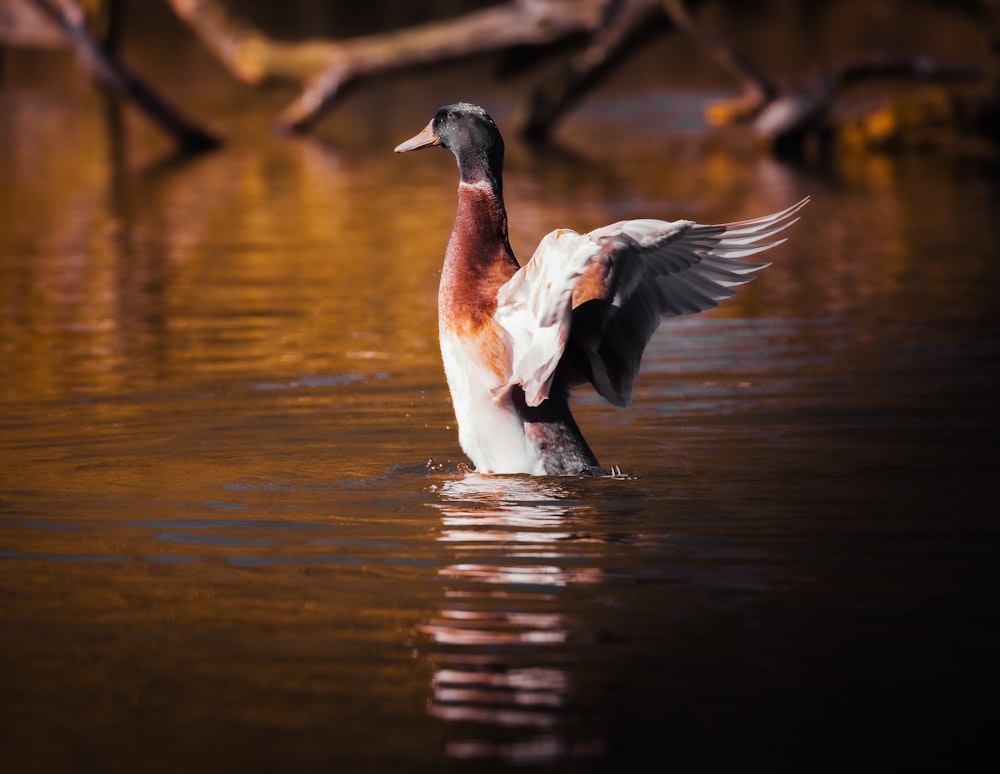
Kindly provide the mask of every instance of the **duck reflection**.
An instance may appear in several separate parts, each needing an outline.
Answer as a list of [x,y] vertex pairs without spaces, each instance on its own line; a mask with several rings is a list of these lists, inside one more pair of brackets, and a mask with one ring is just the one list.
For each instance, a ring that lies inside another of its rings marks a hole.
[[[452,547],[456,561],[439,571],[445,586],[444,603],[436,618],[420,628],[435,648],[428,656],[435,667],[429,713],[452,723],[462,738],[450,742],[446,751],[452,758],[496,758],[516,762],[537,762],[597,754],[601,743],[579,736],[580,727],[573,716],[572,681],[564,665],[576,635],[572,621],[561,611],[560,596],[568,586],[602,583],[603,571],[587,564],[597,553],[586,551],[586,544],[598,541],[577,530],[590,506],[573,500],[566,486],[547,480],[469,475],[437,484],[439,500],[431,504],[442,513],[440,541]],[[576,727],[572,739],[563,729]]]

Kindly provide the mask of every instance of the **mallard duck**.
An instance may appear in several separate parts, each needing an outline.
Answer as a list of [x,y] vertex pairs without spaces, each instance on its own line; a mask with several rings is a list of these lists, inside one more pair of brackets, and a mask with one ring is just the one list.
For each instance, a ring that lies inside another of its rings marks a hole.
[[767,264],[740,260],[786,241],[764,241],[791,225],[808,198],[776,214],[736,223],[702,226],[691,221],[625,220],[582,234],[565,228],[545,235],[531,259],[521,266],[510,247],[502,181],[504,143],[496,123],[484,109],[464,102],[441,107],[423,130],[394,149],[400,153],[439,145],[455,154],[460,174],[457,215],[444,258],[438,298],[440,348],[458,426],[460,445],[480,474],[572,475],[605,473],[569,411],[570,388],[589,382],[604,399],[621,408],[629,405],[644,349],[662,317],[696,313],[716,306]]

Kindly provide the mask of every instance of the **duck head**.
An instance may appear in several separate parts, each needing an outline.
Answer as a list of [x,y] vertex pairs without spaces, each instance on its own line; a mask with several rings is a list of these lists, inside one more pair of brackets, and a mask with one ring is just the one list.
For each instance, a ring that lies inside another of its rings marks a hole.
[[457,103],[441,107],[423,130],[413,137],[397,146],[394,151],[399,153],[436,146],[451,150],[455,155],[463,182],[473,184],[488,181],[498,193],[502,185],[502,170],[504,158],[504,143],[496,124],[484,108],[468,103]]

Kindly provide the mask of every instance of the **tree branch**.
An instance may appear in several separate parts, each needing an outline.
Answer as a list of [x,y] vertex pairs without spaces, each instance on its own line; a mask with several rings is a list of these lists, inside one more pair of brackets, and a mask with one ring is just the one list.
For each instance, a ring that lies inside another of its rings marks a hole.
[[725,70],[736,77],[743,85],[743,93],[740,97],[719,101],[710,105],[706,112],[709,123],[719,125],[747,118],[755,114],[778,95],[779,90],[776,84],[744,55],[731,46],[726,41],[697,22],[687,9],[684,0],[662,0],[663,9],[675,26],[704,47],[712,58]]
[[83,13],[75,3],[68,6],[51,0],[30,0],[34,6],[52,21],[64,35],[74,50],[80,62],[100,83],[134,102],[144,113],[174,137],[184,151],[195,152],[212,149],[220,145],[221,140],[184,117],[135,74],[130,71],[109,52],[102,48],[86,30]]
[[320,75],[338,55],[339,47],[334,41],[312,40],[297,42],[274,41],[258,30],[232,16],[215,0],[167,0],[175,13],[192,28],[206,46],[210,49],[237,80],[254,86],[270,80],[301,83]]
[[384,34],[365,36],[334,44],[327,50],[330,57],[327,69],[318,77],[309,82],[302,94],[279,116],[278,127],[286,131],[303,131],[337,103],[351,87],[366,78],[407,69],[501,51],[516,46],[550,44],[578,33],[593,34],[599,27],[607,0],[513,0],[505,4],[487,8],[444,21],[429,23]]
[[549,136],[558,120],[588,91],[613,70],[637,31],[649,19],[655,0],[626,0],[611,4],[607,17],[590,45],[550,82],[539,87],[520,108],[515,118],[523,136],[535,140],[541,140]]
[[882,79],[929,82],[946,82],[980,80],[987,75],[982,67],[945,64],[929,58],[896,59],[881,57],[856,59],[830,69],[773,98],[760,113],[754,123],[754,130],[759,138],[774,146],[788,146],[798,144],[806,134],[822,128],[835,101],[844,88],[859,82]]

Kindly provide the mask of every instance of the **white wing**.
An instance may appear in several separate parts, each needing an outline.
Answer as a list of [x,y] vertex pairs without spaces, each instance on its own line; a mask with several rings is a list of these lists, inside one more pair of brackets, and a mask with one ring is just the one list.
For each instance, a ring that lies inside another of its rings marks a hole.
[[523,387],[528,405],[536,406],[546,399],[555,370],[564,351],[571,326],[573,292],[579,277],[593,259],[594,243],[586,237],[568,229],[561,229],[550,233],[543,238],[531,259],[498,291],[498,306],[493,317],[507,333],[511,349],[512,371],[509,381],[500,389],[505,390],[517,383]]
[[690,221],[633,220],[616,223],[582,235],[564,229],[545,236],[531,260],[499,290],[496,319],[509,334],[512,347],[512,374],[507,385],[521,384],[529,405],[538,405],[546,398],[557,368],[568,385],[591,381],[600,394],[615,405],[628,406],[644,349],[662,317],[699,312],[717,306],[718,301],[735,295],[734,287],[753,280],[752,274],[770,264],[746,262],[745,258],[783,243],[784,239],[764,242],[797,221],[796,214],[808,202],[808,198],[783,211],[757,219],[719,225],[700,225]]

